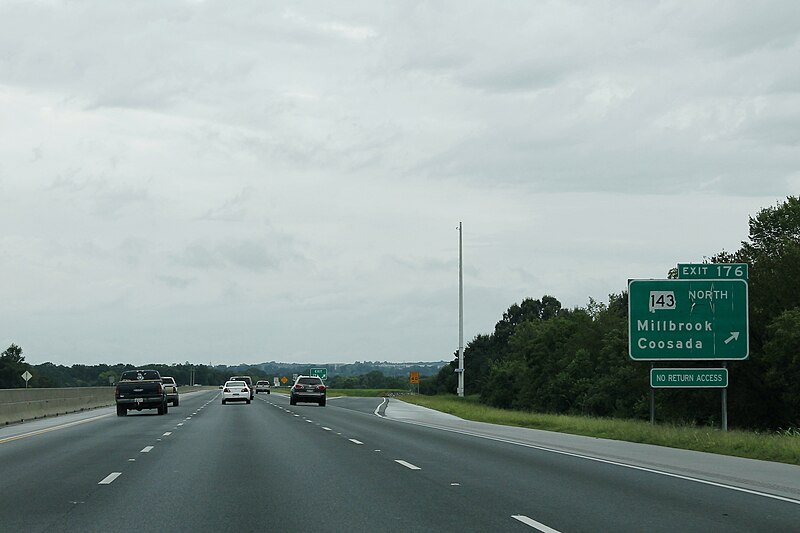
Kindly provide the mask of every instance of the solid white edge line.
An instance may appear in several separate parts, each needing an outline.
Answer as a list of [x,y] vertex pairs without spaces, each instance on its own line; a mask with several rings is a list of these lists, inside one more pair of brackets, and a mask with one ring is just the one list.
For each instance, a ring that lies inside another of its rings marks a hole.
[[376,408],[374,412],[375,415],[381,418],[385,418],[385,416],[380,414],[379,411],[382,406],[388,403],[389,399],[388,398],[384,398],[384,399],[380,405],[376,407]]
[[417,466],[403,460],[397,459],[395,459],[395,462],[411,470],[421,470],[421,468]]
[[110,416],[114,413],[109,413],[86,419],[71,422],[25,433],[17,435],[13,435],[8,437],[0,438],[0,444],[16,440],[30,437],[70,427],[95,421]]
[[363,442],[360,441],[353,438],[349,439],[347,439],[351,442],[358,445],[363,445]]
[[754,490],[688,476],[620,462],[546,447],[478,433],[413,421],[380,417],[389,420],[456,433],[539,450],[616,466],[684,480],[758,496],[793,504],[800,505],[800,500]]
[[534,520],[524,515],[512,515],[512,518],[517,520],[533,528],[538,530],[543,533],[560,533],[559,531],[549,527]]
[[106,485],[111,483],[116,479],[123,473],[120,472],[113,472],[107,476],[102,480],[97,484],[99,485]]

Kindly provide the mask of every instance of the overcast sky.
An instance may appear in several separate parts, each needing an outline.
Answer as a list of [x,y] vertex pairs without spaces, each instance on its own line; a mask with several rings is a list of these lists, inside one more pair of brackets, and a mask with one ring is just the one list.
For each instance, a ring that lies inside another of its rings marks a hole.
[[748,216],[800,192],[800,8],[798,2],[608,1],[433,2],[121,1],[0,1],[0,350],[16,342],[29,363],[197,363],[320,362],[449,360],[458,344],[458,221],[464,224],[465,341],[492,330],[506,308],[526,297],[554,296],[571,309],[625,290],[628,278],[663,277],[678,262],[698,262],[722,250],[735,251],[748,236]]

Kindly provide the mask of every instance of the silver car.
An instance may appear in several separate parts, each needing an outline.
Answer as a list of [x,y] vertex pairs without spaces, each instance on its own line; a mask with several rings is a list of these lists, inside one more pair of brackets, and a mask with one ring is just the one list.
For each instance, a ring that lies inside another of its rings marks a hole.
[[172,404],[174,406],[179,406],[179,397],[178,388],[176,383],[173,377],[166,376],[162,376],[161,378],[163,386],[167,396],[167,402]]

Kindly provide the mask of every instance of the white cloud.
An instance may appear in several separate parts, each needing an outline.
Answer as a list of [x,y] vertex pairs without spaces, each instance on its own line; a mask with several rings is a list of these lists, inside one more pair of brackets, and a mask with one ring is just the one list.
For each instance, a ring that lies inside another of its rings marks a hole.
[[24,347],[29,361],[98,362],[112,353],[136,363],[142,341],[164,359],[233,362],[295,358],[325,360],[450,358],[457,319],[457,222],[465,221],[467,336],[489,331],[512,302],[551,293],[569,307],[622,290],[628,277],[662,276],[676,261],[698,261],[721,250],[735,250],[747,236],[747,218],[788,195],[799,193],[800,78],[794,66],[800,59],[800,20],[792,1],[765,5],[668,2],[597,4],[511,2],[495,6],[479,2],[401,3],[97,2],[5,3],[0,6],[0,179],[0,276],[14,282],[0,285],[2,333]]

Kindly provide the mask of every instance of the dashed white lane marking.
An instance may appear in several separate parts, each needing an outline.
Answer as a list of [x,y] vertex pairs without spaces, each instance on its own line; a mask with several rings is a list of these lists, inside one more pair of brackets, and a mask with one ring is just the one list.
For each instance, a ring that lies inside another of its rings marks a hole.
[[559,533],[559,531],[549,527],[526,516],[522,515],[512,515],[512,518],[517,520],[543,533]]
[[421,470],[421,468],[417,466],[403,460],[396,459],[395,462],[409,469],[414,470]]
[[164,436],[168,436],[172,434],[172,432],[166,432],[162,435]]
[[116,479],[123,473],[120,472],[113,472],[107,476],[97,484],[102,485],[106,485],[111,483]]
[[186,417],[185,420],[191,420],[191,417]]
[[176,425],[179,427],[185,425],[183,424],[185,423],[180,423]]
[[358,445],[363,445],[364,443],[358,440],[351,438],[352,439],[347,439],[351,442]]
[[[574,457],[596,462],[659,475],[739,492],[763,497],[775,500],[782,501],[796,505],[800,505],[800,499],[795,499],[727,484],[695,478],[689,476],[621,462],[583,454],[522,442],[516,440],[484,434],[476,432],[417,421],[398,419],[399,422],[475,437],[548,452],[570,457]],[[377,415],[385,419],[385,416]]]
[[147,446],[141,450],[140,453],[148,453],[155,447],[153,446]]
[[332,431],[332,429],[328,427],[322,427],[323,430],[328,431]]
[[306,419],[306,422],[311,423],[313,423],[313,421],[308,419]]

